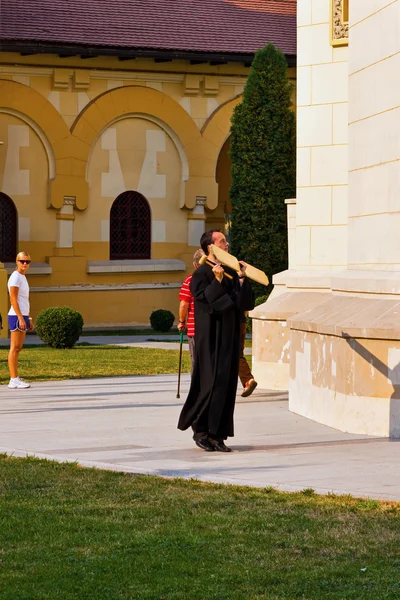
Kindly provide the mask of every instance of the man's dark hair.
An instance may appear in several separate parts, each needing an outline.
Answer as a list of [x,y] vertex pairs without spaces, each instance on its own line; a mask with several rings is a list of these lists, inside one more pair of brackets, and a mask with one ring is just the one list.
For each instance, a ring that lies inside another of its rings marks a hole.
[[210,230],[205,232],[201,237],[200,241],[200,245],[205,254],[208,255],[208,246],[212,244],[213,242],[213,234],[217,232],[222,233],[223,232],[219,229],[212,229]]

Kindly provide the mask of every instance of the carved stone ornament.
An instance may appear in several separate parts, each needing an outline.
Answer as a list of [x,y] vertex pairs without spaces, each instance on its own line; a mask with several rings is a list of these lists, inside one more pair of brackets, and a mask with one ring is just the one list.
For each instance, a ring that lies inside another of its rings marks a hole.
[[76,198],[74,197],[68,196],[64,196],[64,199],[63,204],[66,205],[70,205],[75,206],[76,202]]
[[344,13],[343,5],[346,0],[333,0],[332,5],[332,45],[348,45],[348,31],[349,29],[348,22],[344,22],[343,17],[343,11]]

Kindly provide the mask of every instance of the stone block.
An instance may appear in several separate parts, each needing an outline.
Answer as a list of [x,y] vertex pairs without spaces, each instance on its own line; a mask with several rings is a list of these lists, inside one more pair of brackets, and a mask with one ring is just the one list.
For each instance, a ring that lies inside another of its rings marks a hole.
[[314,186],[347,184],[348,178],[348,145],[339,145],[337,146],[327,146],[315,147],[311,149],[311,184]]
[[359,122],[351,123],[349,127],[350,164],[349,169],[354,170],[400,159],[400,151],[398,141],[398,125],[400,117],[400,108],[392,110],[385,112]]
[[323,104],[341,102],[347,102],[348,98],[348,66],[346,62],[339,62],[328,64],[312,66],[312,104]]
[[[364,215],[370,215],[389,212],[389,166],[394,163],[380,165],[367,169],[354,171],[349,173],[349,188],[351,192],[349,200],[349,216],[354,217]],[[397,192],[399,193],[399,187]]]
[[[350,75],[349,80],[349,122],[354,122],[370,116],[376,113],[375,90],[376,90],[375,79],[375,73],[374,68],[369,68]],[[374,93],[370,92],[374,89]]]
[[321,187],[299,188],[297,192],[296,222],[297,226],[312,225],[326,225],[331,224],[331,187],[328,186]]
[[341,225],[335,226],[315,226],[311,227],[311,264],[327,266],[336,265],[341,265],[345,266],[347,263],[347,226]]
[[400,229],[400,213],[386,213],[384,214],[368,215],[350,218],[349,223],[349,264],[354,268],[366,268],[371,267],[377,270],[384,269],[388,269],[386,265],[391,263],[398,264],[400,253],[400,237],[398,233]]
[[296,266],[307,266],[310,264],[311,252],[311,226],[297,226],[296,229]]
[[333,50],[333,61],[336,62],[347,62],[348,60],[348,46],[344,46],[340,47],[334,47]]
[[[400,15],[400,6],[398,2],[390,2],[389,0],[381,10],[368,6],[368,2],[363,3],[367,13],[365,18],[356,22],[352,27],[351,32],[352,43],[358,47],[363,47],[363,52],[349,52],[349,67],[350,73],[354,73],[360,70],[384,60],[400,51],[400,40],[398,26]],[[354,18],[353,11],[354,7],[352,5],[350,13],[352,22]],[[365,44],[365,40],[368,40],[368,44]]]
[[309,25],[312,23],[312,0],[297,0],[297,27],[301,27]]
[[297,111],[297,143],[299,147],[310,146],[324,146],[332,144],[332,104],[320,106],[299,107]]
[[298,148],[296,157],[297,159],[297,169],[296,167],[297,185],[299,187],[306,187],[311,185],[311,148]]
[[312,66],[306,66],[304,67],[299,67],[297,71],[297,80],[296,84],[297,96],[297,107],[302,106],[309,106],[311,103],[311,74]]
[[333,50],[330,44],[330,28],[329,24],[322,24],[309,27],[300,27],[297,31],[297,45],[298,43],[297,63],[298,67],[317,64],[331,63],[333,58]]
[[348,217],[348,186],[345,185],[341,186],[332,186],[332,225],[347,225]]
[[348,144],[348,103],[333,104],[333,144],[338,145]]
[[330,23],[330,2],[327,0],[312,0],[312,18],[311,22],[313,24]]
[[373,95],[375,99],[374,106],[374,112],[379,113],[396,108],[400,105],[400,82],[398,77],[393,75],[400,72],[400,51],[395,54],[373,66],[373,79],[372,83],[374,91]]

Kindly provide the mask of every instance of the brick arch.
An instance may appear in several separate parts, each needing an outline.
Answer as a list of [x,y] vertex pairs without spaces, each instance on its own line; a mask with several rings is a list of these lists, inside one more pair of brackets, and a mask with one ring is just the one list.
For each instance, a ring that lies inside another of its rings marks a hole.
[[140,115],[154,119],[159,123],[164,123],[167,131],[171,131],[179,142],[187,159],[188,174],[181,207],[193,208],[196,201],[196,195],[205,195],[213,204],[217,191],[215,180],[215,162],[219,152],[202,135],[192,118],[176,101],[162,92],[154,89],[142,86],[125,86],[107,91],[99,96],[86,106],[75,121],[71,129],[72,136],[87,150],[84,159],[87,164],[90,150],[100,134],[112,123],[124,117],[136,116]]
[[77,208],[85,208],[87,204],[87,186],[84,176],[85,171],[80,162],[84,153],[84,147],[79,139],[74,139],[61,115],[49,101],[37,91],[20,83],[8,80],[0,80],[0,108],[6,113],[8,109],[12,115],[18,114],[26,117],[26,121],[36,124],[34,128],[37,133],[40,129],[42,142],[46,139],[48,143],[44,145],[47,152],[50,147],[55,159],[54,179],[50,183],[50,206],[58,209],[63,205],[64,195],[75,196]]

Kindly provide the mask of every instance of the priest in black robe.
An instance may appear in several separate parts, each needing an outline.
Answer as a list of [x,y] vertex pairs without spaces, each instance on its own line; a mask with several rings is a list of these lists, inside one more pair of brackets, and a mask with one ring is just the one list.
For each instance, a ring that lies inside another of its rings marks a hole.
[[213,244],[227,251],[229,246],[223,233],[218,230],[211,230],[203,234],[200,244],[207,257],[207,262],[199,267],[193,274],[190,286],[194,298],[195,330],[195,359],[190,390],[179,419],[178,429],[185,430],[192,426],[194,433],[193,438],[197,446],[206,451],[216,451],[229,452],[230,448],[225,445],[224,440],[234,435],[233,417],[238,379],[240,348],[240,321],[242,313],[254,308],[254,297],[249,280],[244,277],[245,263],[243,263],[241,276],[228,267],[221,267],[210,252],[210,245]]

